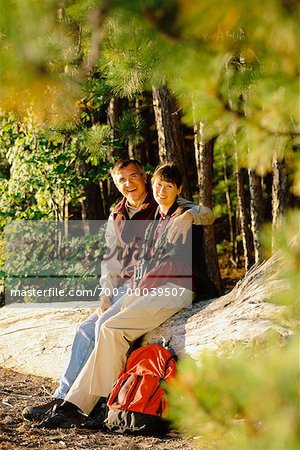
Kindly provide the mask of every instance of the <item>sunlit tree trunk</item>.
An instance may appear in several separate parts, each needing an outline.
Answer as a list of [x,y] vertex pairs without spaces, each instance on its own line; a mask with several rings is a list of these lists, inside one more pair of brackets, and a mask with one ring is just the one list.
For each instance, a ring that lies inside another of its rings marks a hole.
[[170,94],[165,84],[159,88],[153,87],[152,91],[153,97],[153,104],[158,138],[159,160],[161,164],[168,163],[174,163],[180,168],[183,176],[183,192],[185,197],[191,199],[190,184],[188,178],[184,150],[184,144],[182,126],[180,118],[181,118],[175,99]]
[[235,210],[234,221],[235,219],[235,238],[236,258],[236,262],[238,267],[240,267],[241,261],[241,254],[238,243],[237,236],[240,236],[241,234],[241,227],[239,215],[239,208],[237,203],[237,206]]
[[[199,190],[199,202],[212,209],[212,192],[213,170],[213,148],[215,139],[213,139],[208,142],[204,142],[203,129],[203,123],[194,124],[194,140],[195,154],[197,170]],[[204,227],[204,246],[206,262],[209,276],[219,290],[221,292],[221,279],[217,253],[215,239],[214,229],[213,225]]]
[[272,172],[273,170],[272,193],[272,249],[275,250],[275,241],[274,234],[280,225],[282,220],[282,216],[286,206],[287,202],[288,182],[288,178],[284,159],[279,159],[276,152],[273,157]]
[[[139,160],[139,156],[137,150],[136,152],[136,147],[133,142],[129,140],[127,146],[128,144],[128,149],[127,147],[128,153],[128,157],[131,159],[135,159]],[[136,100],[131,99],[129,100],[128,101],[128,107],[130,111],[134,112],[136,108],[135,101]]]
[[235,173],[237,189],[238,207],[238,215],[239,219],[243,245],[245,266],[246,272],[251,267],[253,263],[251,239],[250,226],[249,228],[250,223],[247,210],[245,198],[244,183],[244,173],[243,169],[240,169],[239,162],[237,147],[236,142],[234,147],[235,167]]
[[235,238],[234,231],[234,227],[233,223],[234,219],[234,215],[232,203],[230,194],[229,181],[227,173],[227,168],[226,155],[224,151],[223,152],[223,173],[225,184],[225,193],[227,210],[229,227],[230,245],[231,262],[236,266],[237,264],[236,255],[237,257],[237,242]]
[[255,262],[261,261],[263,257],[262,252],[262,248],[259,236],[260,230],[263,223],[263,201],[262,182],[261,177],[257,175],[255,171],[251,169],[248,169],[249,182],[250,198],[251,227],[253,239],[254,250]]

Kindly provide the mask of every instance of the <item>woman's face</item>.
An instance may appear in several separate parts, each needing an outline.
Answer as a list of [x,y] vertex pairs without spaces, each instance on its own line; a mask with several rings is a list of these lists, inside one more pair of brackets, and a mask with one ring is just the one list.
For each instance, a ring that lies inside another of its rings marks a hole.
[[156,179],[153,183],[152,187],[153,191],[153,195],[157,203],[161,206],[167,207],[171,207],[179,194],[181,193],[182,187],[178,188],[176,184],[171,182]]

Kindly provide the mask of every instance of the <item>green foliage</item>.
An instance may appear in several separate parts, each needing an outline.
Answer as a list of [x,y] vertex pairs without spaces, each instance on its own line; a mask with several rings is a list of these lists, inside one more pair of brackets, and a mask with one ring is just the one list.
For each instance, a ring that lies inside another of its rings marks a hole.
[[170,414],[176,426],[184,433],[197,437],[198,448],[215,449],[235,449],[244,450],[257,448],[262,449],[297,450],[299,442],[298,394],[297,387],[299,378],[298,355],[298,340],[295,335],[284,347],[274,340],[266,346],[253,344],[246,349],[238,346],[233,349],[223,348],[221,357],[211,352],[202,356],[199,364],[191,359],[183,360],[179,366],[179,373],[169,392]]
[[82,187],[80,183],[84,180],[80,177],[78,165],[76,144],[77,143],[57,133],[54,140],[47,140],[46,132],[38,127],[33,118],[29,116],[21,122],[17,120],[15,116],[4,116],[2,122],[2,129],[0,137],[0,146],[5,149],[7,161],[10,165],[10,180],[2,180],[0,186],[0,215],[1,219],[0,224],[2,228],[7,219],[29,219],[36,220],[45,217],[50,218],[63,217],[64,204],[69,203],[71,199],[79,199],[82,195]]
[[154,75],[154,71],[158,69],[158,64],[159,54],[157,46],[157,40],[154,33],[142,22],[138,16],[118,11],[112,14],[105,26],[105,38],[103,51],[99,58],[98,65],[100,69],[104,73],[107,84],[111,87],[113,94],[119,97],[133,98],[137,94],[142,92],[149,83]]
[[106,80],[101,72],[96,72],[93,77],[87,80],[82,84],[83,96],[76,103],[79,113],[78,115],[81,123],[86,126],[90,126],[102,120],[106,120],[106,116],[105,112],[107,105],[112,97],[112,93],[111,89],[108,85]]
[[96,4],[96,0],[77,0],[79,1],[71,2],[71,5],[69,1],[63,2],[67,4],[65,9],[68,16],[69,17],[73,20],[78,21],[82,20],[82,21],[86,20],[87,17],[90,12],[95,8]]
[[119,132],[121,141],[122,142],[133,145],[134,146],[140,144],[144,140],[143,135],[145,125],[144,121],[141,116],[137,113],[133,113],[129,111],[125,111],[122,115],[118,122],[117,128]]
[[[218,352],[212,351],[201,354],[197,362],[189,358],[179,363],[179,374],[169,391],[170,415],[177,427],[186,434],[197,437],[198,448],[251,450],[255,448],[263,449],[292,450],[299,448],[299,429],[298,390],[299,374],[299,270],[300,266],[299,237],[299,213],[295,212],[286,217],[275,237],[278,250],[278,266],[275,270],[280,270],[280,276],[286,283],[286,289],[273,295],[271,301],[284,306],[280,308],[277,319],[284,322],[292,330],[287,342],[280,341],[278,336],[271,334],[261,341],[246,344],[224,345],[219,348]],[[267,227],[264,233],[265,247],[271,249],[270,231]]]
[[[184,1],[173,2],[181,6],[177,14],[169,15],[168,27],[161,28],[162,24],[159,18],[169,14],[165,3],[159,6],[155,2],[141,8],[147,18],[151,14],[152,24],[160,34],[160,71],[164,72],[170,86],[178,98],[183,109],[184,119],[188,126],[201,120],[205,125],[205,134],[207,139],[225,133],[233,133],[233,128],[240,130],[243,136],[238,149],[242,156],[241,163],[246,167],[256,168],[258,173],[265,174],[270,169],[274,148],[279,146],[284,153],[290,153],[294,135],[300,132],[297,99],[299,94],[297,75],[299,69],[296,55],[299,35],[296,24],[299,19],[299,5],[293,2],[287,7],[285,3],[279,0],[270,0],[267,5],[257,0],[253,1],[234,2],[227,0],[221,3],[208,0],[200,2]],[[270,32],[271,26],[282,41],[275,39]]]
[[[241,163],[256,168],[259,174],[269,171],[274,148],[279,146],[285,154],[290,154],[295,136],[300,134],[298,115],[298,65],[297,50],[299,46],[299,3],[293,0],[269,0],[266,4],[258,0],[226,1],[208,0],[197,2],[192,0],[136,1],[119,0],[108,4],[100,13],[105,16],[100,30],[94,29],[100,8],[96,0],[79,0],[58,2],[47,0],[39,8],[33,0],[16,0],[13,7],[5,5],[0,23],[2,35],[2,78],[5,89],[1,102],[7,109],[27,107],[32,104],[41,121],[60,120],[68,112],[75,118],[75,96],[82,98],[78,91],[80,85],[86,93],[87,84],[92,84],[97,72],[111,94],[121,97],[132,98],[146,89],[165,81],[176,96],[182,109],[184,121],[190,126],[199,121],[205,122],[206,138],[238,130],[240,135]],[[100,112],[104,102],[93,95],[86,95],[83,103],[89,107],[77,110],[88,126],[95,124],[95,111]],[[97,58],[96,66],[91,73],[84,72],[83,61],[87,61],[94,51]],[[298,192],[296,182],[292,188]]]
[[94,166],[98,166],[101,162],[105,161],[108,149],[112,144],[111,132],[109,126],[105,125],[96,124],[89,128],[84,128],[79,132],[78,137],[78,142],[80,147],[87,156],[86,161],[88,164],[89,162]]

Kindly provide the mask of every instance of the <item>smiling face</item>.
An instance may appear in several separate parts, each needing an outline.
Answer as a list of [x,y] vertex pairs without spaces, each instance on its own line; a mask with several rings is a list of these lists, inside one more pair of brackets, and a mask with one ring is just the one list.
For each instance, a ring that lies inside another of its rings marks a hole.
[[117,170],[113,177],[115,184],[117,188],[121,193],[128,201],[130,205],[137,207],[145,197],[147,192],[146,185],[146,174],[141,174],[139,167],[134,164],[135,163],[130,163],[124,168]]
[[182,188],[180,185],[179,189],[176,184],[172,182],[162,180],[158,178],[154,180],[152,185],[153,191],[153,195],[156,201],[159,205],[162,212],[167,213],[169,209],[173,204],[178,196],[181,192]]

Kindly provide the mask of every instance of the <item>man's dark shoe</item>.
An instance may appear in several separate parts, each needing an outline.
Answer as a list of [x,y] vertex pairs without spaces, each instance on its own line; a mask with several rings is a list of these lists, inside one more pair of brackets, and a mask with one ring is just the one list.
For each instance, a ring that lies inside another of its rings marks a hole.
[[83,428],[87,428],[93,430],[100,430],[104,428],[103,423],[107,415],[108,409],[106,402],[107,402],[107,398],[103,397],[100,397],[100,398],[95,406],[89,415],[87,419],[81,426]]
[[22,415],[26,420],[31,421],[40,421],[49,417],[53,409],[56,404],[58,406],[62,404],[64,400],[56,398],[51,401],[47,403],[41,405],[23,408]]
[[70,428],[79,427],[86,420],[86,416],[74,405],[68,402],[64,402],[61,406],[53,409],[52,415],[42,422],[36,426],[36,428],[51,429],[55,429],[59,428],[66,429]]

